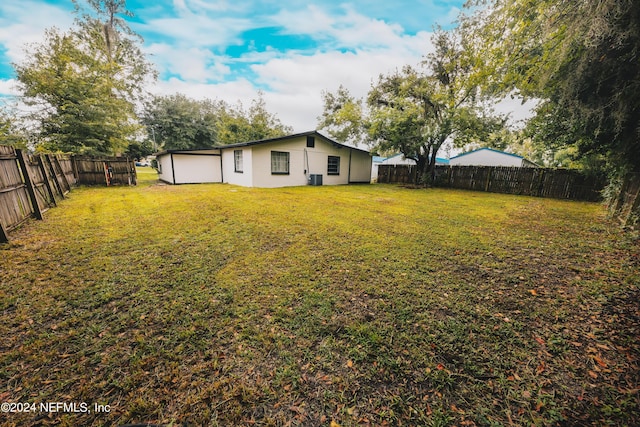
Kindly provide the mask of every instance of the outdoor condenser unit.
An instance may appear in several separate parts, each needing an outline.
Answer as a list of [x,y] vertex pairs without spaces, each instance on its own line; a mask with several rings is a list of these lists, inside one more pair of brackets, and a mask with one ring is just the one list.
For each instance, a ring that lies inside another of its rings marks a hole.
[[322,184],[322,174],[310,174],[309,179],[309,185],[316,186],[321,186]]

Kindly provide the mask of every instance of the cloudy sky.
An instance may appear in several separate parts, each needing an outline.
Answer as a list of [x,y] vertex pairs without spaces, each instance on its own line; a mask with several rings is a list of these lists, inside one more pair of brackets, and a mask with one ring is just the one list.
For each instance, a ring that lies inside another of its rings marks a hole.
[[[321,94],[323,90],[334,91],[343,83],[355,96],[364,96],[379,73],[387,73],[406,64],[417,64],[430,49],[430,33],[436,23],[448,28],[456,17],[465,0],[398,0],[390,1],[336,0],[308,1],[294,0],[129,0],[126,7],[136,15],[129,19],[130,27],[144,38],[143,48],[159,73],[159,80],[149,91],[160,94],[183,93],[193,98],[221,99],[234,103],[239,100],[247,104],[263,90],[269,111],[275,113],[286,124],[301,132],[314,129],[322,109]],[[72,0],[1,0],[0,5],[0,97],[16,94],[13,64],[25,59],[25,45],[43,41],[44,29],[54,26],[65,31],[71,27],[74,19]]]
[[[430,35],[435,25],[451,28],[465,0],[396,0],[392,1],[338,0],[307,1],[291,0],[127,0],[127,7],[135,16],[128,19],[131,28],[144,38],[143,49],[159,73],[159,80],[147,90],[157,94],[182,93],[193,98],[221,99],[231,103],[240,101],[247,106],[262,90],[269,110],[297,132],[316,129],[317,117],[322,113],[322,90],[334,92],[342,83],[357,97],[365,96],[372,83],[381,73],[386,74],[407,64],[416,65],[431,50]],[[8,99],[17,93],[13,63],[19,63],[26,57],[28,44],[43,42],[45,28],[56,27],[64,31],[71,27],[75,17],[71,0],[0,0],[0,97]],[[502,112],[512,111],[516,120],[526,113],[516,100],[503,105]]]

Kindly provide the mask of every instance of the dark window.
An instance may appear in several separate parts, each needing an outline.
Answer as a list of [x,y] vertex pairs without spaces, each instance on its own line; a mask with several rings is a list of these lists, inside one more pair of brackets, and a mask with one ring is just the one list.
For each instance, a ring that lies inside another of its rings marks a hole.
[[242,173],[243,171],[243,151],[241,150],[234,150],[234,168],[235,172]]
[[271,174],[289,174],[289,153],[285,152],[271,151]]
[[330,175],[339,175],[340,169],[340,157],[336,156],[328,156],[328,165],[327,174]]
[[315,144],[315,137],[313,136],[307,136],[307,145],[305,145],[309,148],[314,148]]

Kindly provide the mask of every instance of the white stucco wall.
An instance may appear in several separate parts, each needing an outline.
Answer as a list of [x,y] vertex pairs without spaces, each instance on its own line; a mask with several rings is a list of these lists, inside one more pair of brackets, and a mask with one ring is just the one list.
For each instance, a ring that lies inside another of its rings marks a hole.
[[[202,150],[185,153],[166,153],[158,156],[160,179],[173,184],[200,183],[216,183],[223,182],[241,186],[270,187],[301,186],[308,185],[308,174],[320,174],[324,185],[337,185],[355,182],[370,182],[372,170],[372,158],[369,153],[343,146],[338,146],[316,134],[314,147],[307,147],[307,134],[297,137],[239,147],[231,147],[213,150]],[[271,151],[289,152],[289,174],[272,174],[271,169]],[[335,156],[340,158],[339,175],[328,175],[328,156]],[[242,173],[235,171],[234,150],[243,150],[243,168]]]
[[[367,153],[362,152],[345,147],[337,147],[319,136],[315,135],[315,147],[306,147],[306,134],[298,138],[272,142],[253,146],[252,160],[253,170],[253,187],[274,187],[308,185],[307,173],[322,175],[323,185],[332,185],[347,184],[351,181],[369,182],[371,171],[371,156]],[[284,175],[271,174],[271,151],[289,152],[289,175]],[[335,156],[340,157],[339,175],[328,175],[328,156]],[[350,151],[352,160],[351,169],[351,180],[349,179],[350,165]]]
[[215,155],[218,151],[213,151],[201,152],[197,154],[182,154],[176,153],[172,154],[173,160],[175,179],[175,184],[202,183],[218,183],[222,182],[221,166],[220,161],[220,155]]
[[456,157],[450,159],[450,166],[462,166],[466,165],[471,166],[513,166],[522,167],[523,159],[515,156],[490,150],[477,150],[479,151],[472,152]]
[[[223,177],[223,181],[230,184],[251,187],[253,179],[252,158],[252,147],[241,147],[239,148],[222,150]],[[241,150],[243,153],[243,169],[241,173],[235,171],[234,150]]]
[[367,153],[355,150],[352,150],[351,159],[350,182],[353,183],[366,183],[371,181],[372,165],[372,157]]
[[162,154],[164,155],[157,156],[156,159],[158,163],[158,178],[163,181],[168,182],[173,184],[173,178],[172,171],[171,158],[170,154]]

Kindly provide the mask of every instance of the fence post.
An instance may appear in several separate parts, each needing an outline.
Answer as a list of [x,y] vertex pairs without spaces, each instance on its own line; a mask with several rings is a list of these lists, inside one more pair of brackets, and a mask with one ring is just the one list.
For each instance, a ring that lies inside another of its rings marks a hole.
[[38,156],[39,162],[39,166],[43,176],[45,186],[50,197],[51,199],[53,207],[57,206],[57,202],[56,202],[54,193],[50,183],[49,176],[47,173],[43,158],[44,154],[42,154]]
[[531,194],[538,197],[542,197],[543,194],[544,182],[547,168],[541,168],[539,176],[536,190],[535,194]]
[[43,155],[46,159],[49,165],[49,169],[54,181],[56,188],[62,199],[64,199],[64,191],[60,183],[52,161],[51,160],[50,155]]
[[9,241],[8,234],[3,225],[1,221],[0,224],[0,243],[8,243]]
[[77,184],[80,184],[80,180],[78,168],[77,163],[77,157],[76,155],[72,155],[71,157],[71,161],[73,173]]
[[[61,178],[63,183],[64,183],[66,190],[67,193],[71,191],[71,188],[69,183],[66,177],[64,170],[63,170],[58,158],[58,155],[53,155],[54,157],[55,164],[58,168],[61,174]],[[54,169],[55,171],[55,166]]]
[[16,149],[16,155],[19,165],[22,170],[23,174],[23,178],[26,185],[27,192],[31,201],[33,209],[35,216],[38,220],[42,220],[43,218],[42,212],[39,205],[30,171],[25,158],[23,151],[20,149]]
[[485,187],[484,191],[487,192],[489,192],[490,183],[492,174],[492,168],[489,168],[488,171],[486,179]]

